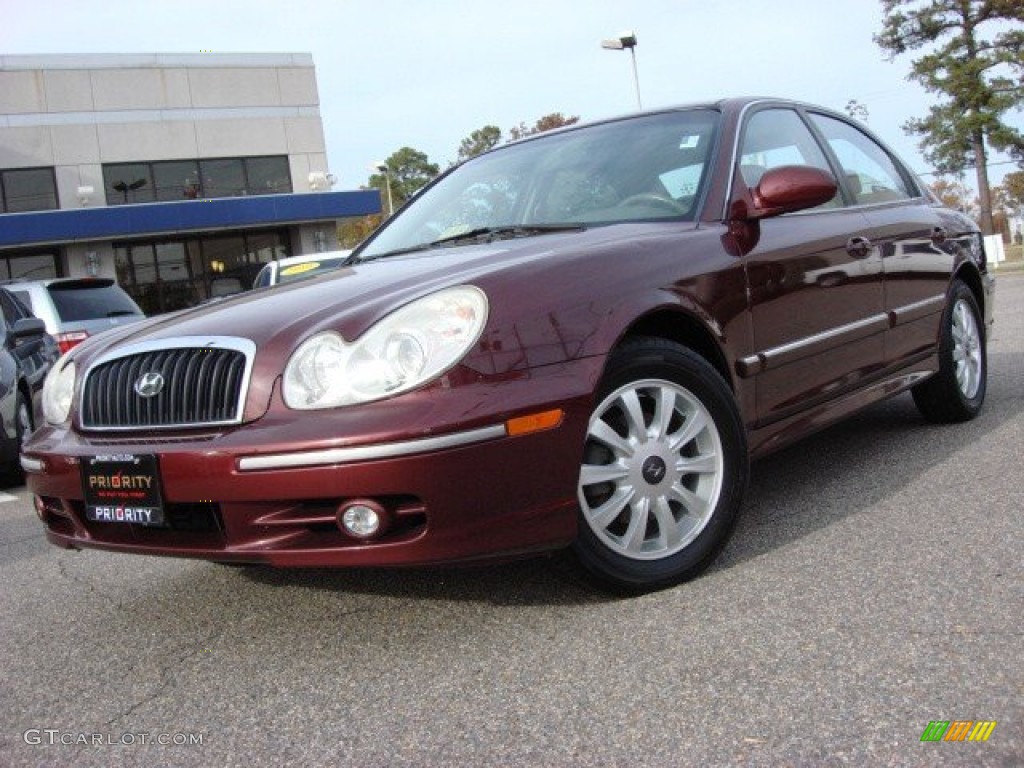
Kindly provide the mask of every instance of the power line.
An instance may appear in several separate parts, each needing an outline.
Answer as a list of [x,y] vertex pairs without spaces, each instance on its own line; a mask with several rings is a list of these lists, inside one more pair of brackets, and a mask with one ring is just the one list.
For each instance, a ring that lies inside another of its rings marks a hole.
[[[952,171],[939,171],[917,172],[917,175],[922,177],[927,176],[941,176],[962,174],[976,167],[971,165]],[[986,168],[990,168],[998,166],[1009,165],[1014,165],[1019,164],[1014,160],[1006,160],[996,162],[986,163]]]

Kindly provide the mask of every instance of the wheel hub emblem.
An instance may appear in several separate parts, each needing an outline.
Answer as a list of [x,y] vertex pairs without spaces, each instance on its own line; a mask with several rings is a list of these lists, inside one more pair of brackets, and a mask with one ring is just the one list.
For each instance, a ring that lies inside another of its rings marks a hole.
[[648,484],[655,485],[659,483],[664,479],[667,469],[666,463],[659,456],[650,456],[644,462],[641,470],[643,478]]
[[149,398],[156,396],[163,390],[165,382],[164,378],[160,373],[154,372],[149,372],[140,376],[136,381],[134,385],[134,390],[140,397]]

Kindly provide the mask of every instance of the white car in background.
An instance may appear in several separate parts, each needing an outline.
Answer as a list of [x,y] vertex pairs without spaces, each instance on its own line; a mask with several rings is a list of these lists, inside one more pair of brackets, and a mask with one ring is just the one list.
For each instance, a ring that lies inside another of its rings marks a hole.
[[351,253],[351,249],[332,251],[288,257],[266,264],[258,274],[253,284],[254,289],[290,282],[320,274],[338,268]]

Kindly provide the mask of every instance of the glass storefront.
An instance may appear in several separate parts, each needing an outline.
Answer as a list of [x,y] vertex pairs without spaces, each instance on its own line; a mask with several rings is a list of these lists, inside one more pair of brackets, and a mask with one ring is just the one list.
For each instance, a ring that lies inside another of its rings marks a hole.
[[262,230],[221,236],[115,244],[115,263],[118,282],[135,300],[147,315],[154,315],[194,306],[208,299],[234,294],[250,289],[257,274],[264,264],[289,255],[287,231],[282,230]]

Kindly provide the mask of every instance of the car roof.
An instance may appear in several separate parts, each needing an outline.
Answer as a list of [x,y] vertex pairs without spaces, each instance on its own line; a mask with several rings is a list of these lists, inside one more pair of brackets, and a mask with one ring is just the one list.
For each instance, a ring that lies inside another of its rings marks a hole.
[[30,286],[34,285],[47,286],[58,284],[75,284],[82,287],[87,287],[90,285],[96,285],[104,287],[115,284],[113,278],[85,276],[79,277],[70,277],[38,279],[13,278],[0,280],[0,284],[8,287],[15,288],[19,286]]
[[304,263],[312,261],[322,261],[347,257],[351,252],[350,248],[338,250],[284,257],[275,261],[279,267],[286,267],[291,265]]

